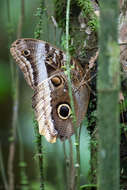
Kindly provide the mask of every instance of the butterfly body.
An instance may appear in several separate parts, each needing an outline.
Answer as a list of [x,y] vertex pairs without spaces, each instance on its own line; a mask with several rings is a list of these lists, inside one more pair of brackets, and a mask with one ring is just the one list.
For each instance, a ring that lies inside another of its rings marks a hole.
[[[54,143],[58,137],[63,140],[70,137],[74,132],[73,124],[71,114],[70,97],[69,97],[67,77],[65,73],[64,69],[66,62],[66,56],[64,52],[54,47],[48,43],[40,40],[25,38],[27,39],[20,39],[15,41],[12,45],[10,50],[13,57],[16,61],[23,72],[26,80],[29,85],[34,91],[34,95],[32,99],[32,105],[35,112],[35,116],[38,122],[39,128],[39,133],[45,136],[48,142]],[[80,86],[80,84],[84,75],[84,72],[82,68],[75,59],[71,58],[70,63],[72,67],[71,71],[72,85],[72,91],[77,120],[77,125],[81,125],[80,124],[87,110],[88,103],[89,99],[89,91],[86,85]]]

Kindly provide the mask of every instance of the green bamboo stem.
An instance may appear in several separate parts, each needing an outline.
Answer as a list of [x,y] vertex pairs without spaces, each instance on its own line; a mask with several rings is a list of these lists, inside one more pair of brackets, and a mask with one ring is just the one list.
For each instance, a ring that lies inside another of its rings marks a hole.
[[64,140],[63,145],[64,156],[65,164],[65,173],[66,185],[66,189],[69,190],[69,163],[70,165],[69,160],[67,154],[65,141]]
[[38,159],[39,167],[40,181],[40,190],[44,190],[45,189],[44,182],[44,178],[43,167],[44,163],[43,162],[43,147],[41,139],[41,136],[38,131],[38,124],[36,120],[34,120],[34,130],[35,136],[36,142],[35,140],[36,144],[37,154],[36,155]]
[[75,135],[75,139],[76,155],[76,161],[75,165],[76,169],[76,189],[78,190],[80,187],[80,155],[79,140],[79,136],[77,130],[76,120],[76,116],[74,106],[74,104],[72,92],[71,73],[70,61],[69,46],[69,22],[70,8],[70,4],[71,0],[67,0],[66,18],[66,55],[67,59],[65,67],[66,65],[66,67],[68,82],[68,87],[69,91],[70,101],[72,112],[73,123],[74,127]]
[[73,140],[69,139],[69,145],[70,155],[69,160],[70,158],[69,165],[69,188],[67,189],[71,190],[75,189],[75,169],[74,165],[73,152],[73,148],[72,141]]
[[100,4],[101,9],[100,12],[100,29],[99,38],[100,48],[99,61],[98,82],[97,86],[98,90],[98,124],[99,140],[98,163],[99,163],[98,168],[98,190],[120,190],[119,177],[120,173],[119,162],[119,156],[120,154],[119,149],[120,139],[119,110],[119,101],[120,79],[119,53],[119,49],[117,41],[118,15],[119,15],[118,6],[118,0],[107,0],[105,1],[101,1]]
[[80,185],[80,190],[84,189],[93,188],[93,187],[97,188],[97,185],[95,184],[86,184],[81,186]]
[[[40,190],[44,190],[45,189],[44,180],[44,172],[43,174],[44,168],[43,169],[44,163],[44,161],[43,163],[44,157],[43,150],[42,137],[39,133],[38,128],[39,130],[38,124],[36,120],[34,120],[34,130],[36,142],[37,153],[39,166],[40,182]],[[44,0],[41,0],[40,7],[37,11],[36,16],[38,16],[38,19],[39,21],[35,29],[34,36],[34,38],[39,39],[41,38],[41,35],[43,31],[43,22],[44,6]]]

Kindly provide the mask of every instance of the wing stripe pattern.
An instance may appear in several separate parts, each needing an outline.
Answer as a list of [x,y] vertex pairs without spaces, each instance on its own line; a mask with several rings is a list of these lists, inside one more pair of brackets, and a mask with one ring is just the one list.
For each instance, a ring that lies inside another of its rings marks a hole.
[[[44,135],[48,142],[54,143],[56,140],[57,135],[57,131],[55,130],[53,121],[51,115],[52,110],[51,103],[51,91],[49,86],[47,69],[46,66],[46,57],[47,53],[50,49],[50,47],[48,43],[31,39],[19,39],[14,42],[10,50],[12,55],[18,64],[20,68],[24,74],[24,76],[27,82],[34,91],[34,95],[32,99],[33,105],[33,107],[35,111],[35,115],[38,122],[39,128],[39,134]],[[30,51],[30,55],[29,55],[25,57],[23,54],[24,50],[25,51]]]

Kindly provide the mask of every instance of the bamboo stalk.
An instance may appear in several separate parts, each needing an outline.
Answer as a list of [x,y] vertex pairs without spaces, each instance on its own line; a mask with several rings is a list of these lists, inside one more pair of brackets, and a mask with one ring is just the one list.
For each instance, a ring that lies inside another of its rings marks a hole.
[[44,180],[44,176],[43,169],[44,171],[43,167],[44,163],[43,162],[44,157],[43,154],[43,145],[41,140],[41,136],[38,131],[38,124],[36,120],[34,120],[34,130],[36,142],[37,154],[36,155],[38,159],[39,168],[40,182],[40,190],[44,190],[45,189]]
[[120,190],[119,177],[120,170],[119,165],[119,156],[120,154],[119,149],[120,139],[119,110],[119,102],[120,80],[120,75],[119,52],[119,48],[117,40],[118,17],[119,13],[118,8],[118,0],[108,0],[100,2],[100,27],[99,38],[100,48],[99,61],[98,82],[97,86],[98,90],[98,127],[99,137],[98,166],[98,190]]
[[80,186],[80,190],[85,189],[92,188],[93,190],[94,187],[97,188],[97,185],[95,184],[87,184]]
[[67,59],[66,63],[65,67],[66,66],[68,82],[68,87],[69,91],[70,101],[72,112],[73,123],[74,127],[75,135],[75,144],[74,144],[76,148],[76,161],[75,165],[76,169],[76,189],[78,190],[80,187],[80,153],[79,140],[79,136],[77,130],[76,120],[76,116],[74,107],[74,103],[73,99],[72,90],[71,85],[72,87],[71,78],[71,71],[70,62],[69,45],[69,22],[70,8],[70,4],[71,0],[67,0],[66,17],[66,55]]
[[[44,156],[43,149],[44,147],[42,143],[42,137],[39,133],[38,128],[39,130],[38,124],[36,120],[34,120],[34,130],[36,141],[37,154],[38,158],[39,167],[40,181],[40,190],[44,190],[45,189],[44,178],[44,172],[43,174],[44,168]],[[39,39],[41,38],[41,35],[43,31],[43,22],[44,6],[44,0],[41,0],[40,7],[37,11],[36,17],[37,16],[38,16],[38,20],[39,20],[37,25],[35,29],[34,36],[34,38]]]
[[69,139],[69,144],[70,156],[69,160],[70,158],[69,167],[69,190],[74,190],[75,188],[75,169],[74,165],[73,152],[73,148],[72,141],[73,140]]
[[69,190],[69,164],[70,166],[69,160],[67,154],[65,141],[64,140],[63,145],[64,156],[65,166],[65,173],[66,185],[66,189]]

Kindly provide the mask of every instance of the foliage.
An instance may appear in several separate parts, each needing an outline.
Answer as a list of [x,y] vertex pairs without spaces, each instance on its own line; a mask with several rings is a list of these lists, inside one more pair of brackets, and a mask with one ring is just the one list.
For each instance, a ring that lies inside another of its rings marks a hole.
[[37,25],[36,26],[34,34],[34,38],[39,39],[40,39],[42,32],[43,34],[43,30],[44,22],[43,24],[44,17],[44,13],[46,9],[45,9],[44,5],[44,1],[42,1],[39,8],[38,7],[35,15],[38,19],[39,20]]
[[[20,97],[19,104],[20,102],[19,118],[19,122],[21,125],[22,143],[24,147],[24,160],[20,159],[19,156],[21,148],[19,141],[19,136],[16,140],[16,150],[14,166],[15,176],[15,185],[22,184],[22,190],[23,188],[23,184],[29,185],[31,190],[39,189],[39,179],[38,181],[39,173],[39,168],[37,168],[35,163],[33,159],[33,154],[34,144],[39,142],[36,138],[36,142],[34,141],[32,125],[33,125],[31,120],[32,116],[31,105],[31,101],[30,97],[32,96],[31,91],[27,86],[22,76],[21,72],[18,73],[20,80]],[[1,40],[3,40],[1,43],[1,57],[0,62],[4,64],[4,68],[0,69],[0,83],[3,83],[0,86],[1,92],[2,92],[0,97],[4,106],[2,106],[1,111],[1,116],[5,115],[1,124],[1,139],[4,152],[4,161],[6,166],[7,159],[8,141],[4,140],[8,138],[8,132],[10,129],[11,113],[10,108],[12,108],[12,102],[10,98],[10,73],[8,64],[5,63],[9,63],[7,48],[9,49],[11,47],[7,47],[7,38],[10,36],[15,40],[17,38],[16,35],[17,26],[19,21],[20,5],[20,1],[14,0],[10,2],[11,10],[11,15],[12,21],[11,25],[8,25],[8,30],[9,36],[6,33],[6,29],[5,32],[1,32]],[[46,189],[64,189],[63,185],[65,182],[64,175],[65,177],[65,166],[63,150],[61,146],[62,144],[59,140],[57,145],[53,145],[48,144],[43,152],[45,154],[46,151],[46,162],[44,170],[46,175]],[[22,37],[33,37],[33,32],[35,28],[35,24],[37,23],[37,27],[35,33],[35,38],[40,38],[44,40],[48,40],[55,38],[53,34],[54,33],[49,30],[54,31],[53,27],[49,24],[49,20],[44,17],[45,23],[39,21],[42,20],[41,14],[48,10],[43,7],[43,10],[39,8],[37,9],[37,13],[35,18],[34,13],[37,7],[39,7],[39,1],[31,1],[31,3],[25,1],[25,18],[23,24],[23,33]],[[87,179],[87,174],[89,166],[89,154],[88,145],[89,139],[86,131],[84,131],[85,127],[84,125],[82,131],[82,136],[81,140],[82,147],[80,152],[82,161],[81,166],[82,173],[81,174],[81,181],[83,185]],[[64,24],[60,25],[65,28],[65,16],[66,12],[63,8],[66,8],[66,3],[65,1],[61,0],[55,2],[59,4],[59,8],[57,10],[61,11],[58,19],[58,23],[64,20]],[[71,1],[71,21],[76,19],[81,10],[76,1]],[[6,22],[7,24],[5,5],[6,1],[1,1],[0,4],[3,6],[0,6],[1,12],[1,19],[3,19],[1,26],[1,29],[7,27]],[[69,37],[69,50],[72,54],[76,48],[70,43],[73,41],[72,37]],[[66,140],[67,148],[67,156],[69,159],[69,144]],[[73,150],[77,144],[72,141],[73,146],[74,144]],[[80,34],[78,34],[79,39],[79,43],[81,43]],[[65,4],[62,5],[61,1],[65,2]],[[2,45],[4,40],[5,47]],[[40,155],[36,154],[38,159]],[[49,0],[48,4],[52,2]],[[59,9],[61,7],[63,11]],[[42,29],[39,29],[41,25]],[[56,31],[56,37],[58,34]],[[47,37],[46,39],[43,34]],[[46,26],[48,28],[45,30]],[[49,34],[51,36],[49,39]],[[65,37],[63,41],[65,42]],[[47,143],[44,141],[45,145]],[[27,175],[25,174],[27,170]],[[14,62],[14,66],[16,65]],[[36,183],[33,182],[36,181]]]
[[84,18],[88,18],[89,19],[88,23],[88,27],[89,25],[90,27],[93,31],[96,31],[98,28],[99,22],[94,12],[94,10],[90,0],[84,0],[86,1],[82,0],[77,0],[79,5],[81,8]]
[[[90,1],[91,0],[73,0],[72,2],[71,0],[70,17],[70,22],[72,22],[74,18],[78,18],[76,17],[80,15],[78,14],[82,11],[84,18],[89,18],[88,25],[93,31],[96,31],[98,28],[99,23],[97,18],[95,14],[94,15],[94,10]],[[55,16],[58,23],[59,27],[62,27],[64,31],[65,29],[65,20],[66,10],[65,12],[66,8],[66,0],[62,0],[62,3],[61,1],[61,0],[54,0],[55,2]],[[70,24],[70,30],[72,29]],[[71,11],[74,10],[76,11]],[[61,5],[62,4],[62,7]]]
[[[66,21],[66,9],[67,1],[65,0],[54,0],[55,4],[55,17],[58,23],[59,27],[62,27],[63,31],[65,31]],[[74,17],[75,18],[79,15],[80,11],[80,8],[77,3],[77,0],[73,0],[72,2],[71,0],[70,9],[70,23]],[[71,24],[70,26],[70,31],[71,29]],[[73,11],[74,10],[76,11]]]

